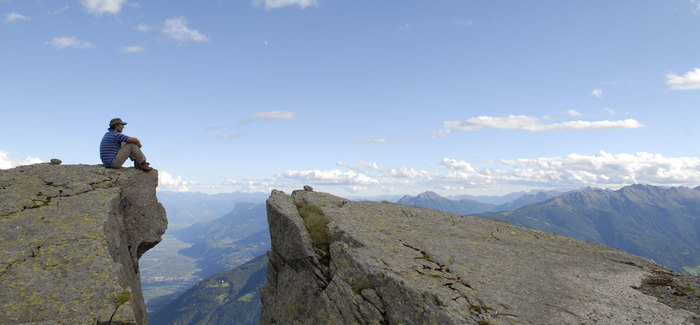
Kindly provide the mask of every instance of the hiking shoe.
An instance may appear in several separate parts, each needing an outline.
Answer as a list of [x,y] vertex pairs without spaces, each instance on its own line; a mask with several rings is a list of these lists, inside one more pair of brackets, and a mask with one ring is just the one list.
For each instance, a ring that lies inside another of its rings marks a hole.
[[153,168],[149,166],[149,163],[145,162],[139,164],[137,163],[134,164],[136,169],[143,170],[144,172],[148,172],[152,170]]

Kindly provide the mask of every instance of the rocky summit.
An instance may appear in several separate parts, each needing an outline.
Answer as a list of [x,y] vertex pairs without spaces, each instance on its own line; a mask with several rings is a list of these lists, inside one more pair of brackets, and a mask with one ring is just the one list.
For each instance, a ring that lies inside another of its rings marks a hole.
[[267,201],[272,250],[269,254],[268,283],[261,291],[262,306],[261,324],[592,324],[700,324],[700,282],[697,277],[675,273],[649,260],[602,245],[515,226],[503,221],[483,219],[388,203],[370,202],[354,202],[328,194],[305,190],[295,191],[290,196],[275,189]]
[[0,307],[0,324],[148,324],[146,309],[141,291],[138,261],[142,254],[159,242],[167,227],[166,211],[156,199],[157,171],[146,173],[131,168],[121,169],[107,169],[101,166],[36,164],[0,171]]

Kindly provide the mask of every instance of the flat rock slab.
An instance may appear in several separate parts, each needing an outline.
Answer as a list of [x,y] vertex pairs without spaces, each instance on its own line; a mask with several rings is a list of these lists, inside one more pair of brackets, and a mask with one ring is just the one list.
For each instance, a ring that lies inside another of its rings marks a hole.
[[[294,191],[291,196],[274,190],[267,203],[272,244],[268,270],[268,286],[261,290],[263,303],[261,324],[626,324],[697,324],[700,320],[697,309],[700,290],[698,278],[675,273],[649,260],[602,245],[514,226],[501,221],[483,219],[388,203],[350,201],[328,194],[309,191]],[[328,222],[325,228],[329,237],[327,245],[311,237],[319,229],[307,226],[309,211],[319,211]],[[675,300],[664,298],[657,290],[673,292]]]
[[137,260],[144,252],[158,243],[167,226],[165,211],[156,198],[157,171],[146,173],[132,169],[112,169],[91,165],[62,165],[38,164],[0,171],[0,307],[0,324],[106,324],[111,319],[113,324],[147,324],[146,310],[141,291]]

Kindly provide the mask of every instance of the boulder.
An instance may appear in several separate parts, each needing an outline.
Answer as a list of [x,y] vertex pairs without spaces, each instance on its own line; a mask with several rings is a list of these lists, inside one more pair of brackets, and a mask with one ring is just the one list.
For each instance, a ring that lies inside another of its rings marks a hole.
[[148,324],[147,313],[141,290],[138,260],[144,252],[156,245],[167,228],[165,210],[156,198],[157,171],[146,173],[131,168],[111,169],[93,165],[63,165],[37,164],[0,171],[0,289],[0,324],[108,324]]
[[325,193],[300,190],[288,195],[275,189],[267,201],[272,248],[269,253],[268,284],[261,289],[262,309],[261,324],[620,324],[691,324],[700,322],[700,282],[697,277],[674,273],[652,261],[602,245],[519,227],[502,221],[484,219],[389,203],[351,201]]

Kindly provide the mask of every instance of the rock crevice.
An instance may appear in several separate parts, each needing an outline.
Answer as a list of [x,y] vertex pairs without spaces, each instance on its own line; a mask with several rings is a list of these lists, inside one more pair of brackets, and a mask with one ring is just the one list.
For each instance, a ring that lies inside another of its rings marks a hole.
[[141,291],[138,260],[143,253],[158,243],[167,226],[165,211],[156,198],[157,172],[145,173],[132,168],[112,169],[91,165],[62,165],[38,164],[0,171],[0,288],[0,306],[0,324],[15,324],[47,323],[56,324],[148,324],[146,309]]

